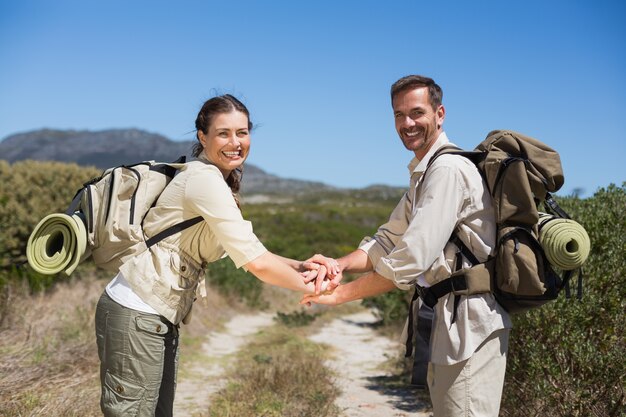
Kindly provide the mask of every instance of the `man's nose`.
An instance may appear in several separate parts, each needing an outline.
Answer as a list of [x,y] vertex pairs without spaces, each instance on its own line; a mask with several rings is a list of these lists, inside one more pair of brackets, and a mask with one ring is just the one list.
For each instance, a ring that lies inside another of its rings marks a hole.
[[415,125],[415,121],[410,117],[408,116],[406,116],[402,118],[400,126],[404,128],[412,127]]

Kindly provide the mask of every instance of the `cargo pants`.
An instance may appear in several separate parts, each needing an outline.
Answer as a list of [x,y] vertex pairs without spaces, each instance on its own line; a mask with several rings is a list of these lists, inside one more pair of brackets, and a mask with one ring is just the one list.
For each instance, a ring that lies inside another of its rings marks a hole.
[[103,414],[107,417],[131,416],[146,417],[151,416],[171,417],[173,413],[173,406],[179,355],[178,342],[178,327],[159,315],[144,313],[124,307],[112,300],[105,291],[99,300],[96,311],[96,334],[99,358],[101,363],[100,372],[102,393],[100,403]]

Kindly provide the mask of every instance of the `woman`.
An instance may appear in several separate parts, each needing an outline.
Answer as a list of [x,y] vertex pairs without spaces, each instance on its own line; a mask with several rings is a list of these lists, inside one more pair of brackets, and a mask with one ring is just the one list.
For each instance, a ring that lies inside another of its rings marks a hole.
[[[253,233],[251,224],[242,217],[237,196],[240,184],[242,168],[250,149],[250,133],[252,126],[247,108],[232,95],[213,97],[205,102],[196,118],[197,140],[193,153],[197,159],[188,163],[174,178],[144,220],[144,231],[147,238],[172,225],[201,215],[204,221],[162,241],[124,264],[119,273],[107,286],[98,303],[96,314],[96,334],[101,367],[101,409],[106,416],[172,416],[178,357],[178,325],[188,316],[197,293],[204,295],[204,266],[228,255],[237,267],[243,267],[264,282],[307,293],[314,292],[314,283],[305,284],[298,272],[305,270],[305,263],[280,257],[268,251]],[[311,267],[320,263],[332,268],[323,258]]]

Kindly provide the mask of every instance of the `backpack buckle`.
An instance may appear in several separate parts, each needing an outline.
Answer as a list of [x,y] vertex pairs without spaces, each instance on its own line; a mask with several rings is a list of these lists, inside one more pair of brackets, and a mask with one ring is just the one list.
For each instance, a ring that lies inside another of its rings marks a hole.
[[431,308],[433,308],[437,303],[439,297],[432,291],[432,287],[423,287],[416,284],[416,291],[419,296],[424,304]]

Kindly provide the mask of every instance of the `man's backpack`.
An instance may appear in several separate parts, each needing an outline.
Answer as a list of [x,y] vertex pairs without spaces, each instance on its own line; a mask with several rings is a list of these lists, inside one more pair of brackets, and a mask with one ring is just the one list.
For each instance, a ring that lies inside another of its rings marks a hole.
[[[570,218],[558,205],[551,193],[557,191],[563,185],[564,179],[559,154],[538,140],[513,131],[499,130],[490,132],[485,140],[478,145],[474,151],[463,151],[455,147],[443,147],[436,152],[429,162],[429,167],[440,155],[453,154],[464,156],[474,162],[485,181],[493,201],[496,219],[497,235],[495,256],[483,263],[479,262],[464,243],[454,233],[450,240],[457,245],[461,254],[473,264],[472,268],[457,271],[449,278],[423,290],[423,299],[428,306],[434,306],[439,298],[451,292],[457,295],[467,295],[492,291],[499,303],[510,313],[522,312],[542,305],[556,298],[562,289],[568,287],[573,271],[564,271],[562,278],[552,266],[539,241],[539,211],[541,203],[555,217]],[[579,297],[582,290],[582,276],[579,272]]]
[[105,170],[102,175],[87,182],[77,192],[66,213],[71,216],[78,213],[84,220],[87,232],[87,245],[97,266],[107,270],[116,272],[125,261],[167,237],[179,232],[201,221],[201,216],[181,222],[168,228],[147,240],[144,235],[142,225],[145,216],[177,172],[185,168],[185,156],[172,163],[164,163],[152,161],[146,161],[130,165],[123,165]]

